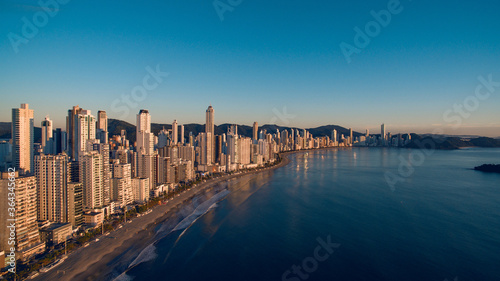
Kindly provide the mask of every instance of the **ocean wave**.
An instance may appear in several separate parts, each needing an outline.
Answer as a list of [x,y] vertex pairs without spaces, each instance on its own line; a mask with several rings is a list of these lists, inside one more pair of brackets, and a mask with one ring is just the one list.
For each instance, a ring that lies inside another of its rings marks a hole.
[[148,246],[143,250],[141,252],[137,257],[129,266],[129,268],[130,268],[138,264],[153,260],[157,257],[156,248],[153,243]]
[[210,210],[216,207],[217,206],[217,202],[219,201],[230,193],[227,189],[216,194],[206,201],[202,203],[189,215],[176,225],[172,231],[172,232],[185,229],[187,228],[195,222],[198,218],[202,216]]
[[124,272],[118,276],[114,279],[112,280],[115,281],[132,281],[134,278],[126,274],[126,272]]

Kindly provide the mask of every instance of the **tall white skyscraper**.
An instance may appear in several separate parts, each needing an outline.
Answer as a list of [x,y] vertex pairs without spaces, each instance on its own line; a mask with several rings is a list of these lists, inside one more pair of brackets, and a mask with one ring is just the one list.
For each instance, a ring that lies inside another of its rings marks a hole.
[[141,109],[137,116],[136,133],[136,137],[137,145],[136,149],[139,155],[151,155],[154,151],[154,134],[151,133],[151,117],[148,110]]
[[181,125],[180,128],[180,143],[183,144],[184,144],[185,140],[184,135],[185,134],[184,129],[184,125]]
[[131,168],[131,164],[127,164],[116,162],[118,163],[114,163],[113,168],[114,171],[112,199],[121,203],[119,205],[124,206],[133,202],[132,193],[132,187]]
[[210,133],[201,133],[199,134],[200,140],[200,144],[199,144],[201,151],[201,164],[204,165],[209,165],[213,163],[212,154],[212,143],[211,145],[212,138],[212,134]]
[[332,134],[331,138],[334,143],[336,143],[338,141],[337,136],[337,132],[334,128],[333,132],[332,130]]
[[98,129],[102,129],[104,131],[108,131],[108,120],[107,115],[105,111],[99,110],[98,113],[98,120],[97,127]]
[[151,130],[151,117],[148,110],[143,109],[142,108],[137,116],[137,120],[136,127],[137,132],[143,131],[150,132]]
[[177,144],[179,139],[178,130],[178,124],[177,120],[174,120],[172,124],[172,144]]
[[45,118],[46,119],[41,122],[42,136],[42,141],[41,145],[43,153],[46,154],[54,154],[54,147],[53,130],[52,119],[51,121],[47,115]]
[[237,146],[239,158],[239,164],[250,164],[251,160],[251,151],[252,139],[247,137],[243,137],[238,140],[238,146]]
[[101,143],[108,143],[108,119],[107,115],[105,111],[100,110],[98,112],[97,130],[98,140],[99,138]]
[[88,140],[94,140],[96,136],[96,118],[92,115],[90,110],[81,110],[79,114],[76,117],[76,127],[77,137],[76,141],[77,153],[75,159],[78,160],[80,156],[84,154],[87,150],[86,151],[87,145]]
[[68,222],[68,207],[67,186],[68,180],[67,178],[68,164],[67,154],[63,153],[58,155],[39,155],[35,156],[35,174],[37,178],[37,199],[38,220],[48,220],[52,222]]
[[[212,106],[210,105],[206,111],[205,133],[209,133],[211,134],[211,138],[210,142],[211,146],[210,150],[212,154],[211,157],[212,161],[215,160],[215,135],[214,114],[214,110]],[[211,164],[214,162],[211,162],[207,164]]]
[[103,170],[103,157],[97,151],[93,151],[81,156],[79,160],[79,177],[80,181],[83,185],[83,204],[84,208],[90,209],[94,209],[102,206],[104,201],[103,194],[104,179]]
[[258,122],[254,122],[253,125],[253,140],[256,141],[258,140]]
[[12,137],[12,152],[14,167],[22,173],[20,174],[32,174],[34,171],[34,110],[30,109],[28,104],[21,104],[21,107],[12,109],[12,123],[11,127]]

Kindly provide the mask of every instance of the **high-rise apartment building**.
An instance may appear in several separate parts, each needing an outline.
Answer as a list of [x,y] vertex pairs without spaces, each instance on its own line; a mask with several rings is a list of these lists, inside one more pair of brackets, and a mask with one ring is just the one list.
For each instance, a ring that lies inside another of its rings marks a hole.
[[184,133],[185,135],[184,129],[184,125],[181,125],[180,128],[180,143],[183,144],[184,144],[185,140]]
[[253,125],[253,140],[256,141],[258,140],[258,122],[254,122]]
[[99,112],[98,110],[97,131],[98,139],[99,139],[101,143],[108,143],[108,119],[107,115],[105,111],[100,110]]
[[148,180],[143,178],[135,178],[133,179],[132,180],[132,197],[133,201],[140,202],[144,202],[148,200],[149,200],[150,189]]
[[77,105],[72,108],[73,109],[68,110],[68,115],[66,118],[66,122],[67,144],[67,153],[71,160],[72,159],[76,159],[78,150],[77,142],[78,138],[77,121],[77,117],[83,109],[81,108]]
[[178,130],[178,124],[177,120],[174,120],[172,124],[172,143],[173,145],[177,144],[179,139]]
[[386,131],[385,124],[382,124],[381,127],[381,133],[380,140],[382,145],[385,145],[386,143]]
[[154,151],[154,134],[151,133],[151,117],[148,110],[141,109],[137,116],[136,131],[136,137],[137,143],[136,150],[139,155],[151,155]]
[[[37,180],[35,176],[19,176],[18,171],[9,173],[0,173],[0,251],[4,250],[10,252],[11,245],[7,243],[10,236],[10,230],[7,226],[12,222],[8,219],[14,219],[16,224],[15,233],[15,239],[16,257],[24,260],[45,250],[45,244],[41,242],[37,221]],[[11,198],[9,188],[14,181],[15,185],[14,194],[16,210],[13,217],[10,216],[11,213],[7,211],[10,206],[8,206],[9,198]]]
[[75,123],[76,127],[76,139],[74,140],[76,147],[76,153],[74,156],[77,161],[81,155],[86,153],[87,143],[90,140],[94,140],[96,137],[96,118],[92,115],[90,110],[81,110],[79,114],[76,117]]
[[78,182],[71,182],[67,184],[68,196],[68,221],[73,227],[77,227],[83,224],[84,219],[83,216],[83,184]]
[[57,155],[39,155],[35,156],[35,173],[37,180],[37,198],[38,220],[47,220],[60,223],[64,222],[68,222],[68,207],[67,184],[68,160],[67,155],[65,153]]
[[[206,111],[205,133],[210,133],[211,138],[210,142],[211,148],[206,150],[210,150],[211,155],[210,157],[210,161],[215,160],[215,135],[214,114],[214,110],[212,106],[210,105]],[[211,163],[206,163],[209,164],[213,164],[213,162],[209,162]]]
[[53,124],[52,119],[51,121],[47,115],[45,118],[41,123],[42,136],[41,147],[44,154],[54,154],[55,147],[53,135]]
[[34,173],[34,110],[30,109],[28,104],[21,104],[21,107],[12,109],[12,122],[11,126],[12,138],[12,154],[14,167],[22,174],[28,175]]
[[119,202],[122,207],[133,202],[132,185],[131,168],[131,164],[126,163],[122,163],[117,160],[113,165],[113,186],[112,199]]
[[101,207],[104,203],[103,192],[104,181],[103,170],[103,156],[96,151],[92,151],[85,154],[80,157],[79,162],[79,177],[80,181],[83,185],[83,196],[84,208],[89,209],[93,209]]

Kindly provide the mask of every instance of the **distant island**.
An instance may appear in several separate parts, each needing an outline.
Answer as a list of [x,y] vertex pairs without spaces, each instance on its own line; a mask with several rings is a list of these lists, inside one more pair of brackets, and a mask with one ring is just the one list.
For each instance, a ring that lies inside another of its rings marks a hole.
[[500,165],[490,164],[483,164],[485,165],[478,166],[473,169],[476,170],[485,172],[496,173],[500,173]]

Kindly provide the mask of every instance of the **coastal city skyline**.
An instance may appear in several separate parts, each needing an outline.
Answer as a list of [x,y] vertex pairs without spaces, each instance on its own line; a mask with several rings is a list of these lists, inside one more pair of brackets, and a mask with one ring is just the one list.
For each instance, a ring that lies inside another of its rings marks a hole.
[[[380,124],[372,124],[362,127],[349,126],[349,122],[342,123],[326,120],[317,123],[317,126],[297,126],[299,117],[288,110],[286,106],[281,109],[273,108],[270,118],[266,119],[261,117],[254,120],[249,120],[242,123],[234,122],[230,120],[221,120],[215,119],[214,125],[233,124],[251,126],[258,119],[263,119],[258,121],[262,125],[278,125],[276,126],[304,129],[310,129],[323,126],[334,125],[346,128],[351,128],[355,131],[361,133],[368,131],[378,132],[382,123],[391,128],[391,132],[395,134],[407,134],[411,133],[422,134],[429,134],[453,136],[482,136],[496,138],[500,138],[500,131],[496,129],[495,125],[491,125],[479,128],[477,127],[473,128],[465,124],[460,123],[460,125],[455,127],[456,123],[450,123],[446,127],[435,125],[427,128],[416,125],[411,126],[407,125],[403,126],[398,126],[393,123],[382,120]],[[40,123],[47,118],[50,118],[53,127],[65,128],[64,113],[60,114],[55,112],[63,111],[57,109],[49,113],[39,113],[39,109],[34,112],[34,119],[41,118],[40,122],[36,121],[34,127],[40,127]],[[127,107],[126,112],[126,118],[120,118],[120,113],[112,111],[110,112],[101,107],[94,109],[88,109],[95,115],[100,111],[106,112],[108,118],[123,121],[133,125],[135,124],[135,116],[131,111],[136,109],[139,110],[143,107],[135,106],[132,108]],[[468,112],[462,104],[459,111],[453,112],[453,106],[449,111],[448,117],[453,121],[460,120],[460,122],[467,119],[462,117],[462,114],[472,115],[473,112]],[[160,124],[170,124],[174,120],[184,121],[174,116],[171,119],[161,120],[153,115],[151,123]],[[186,120],[195,120],[192,122],[182,122],[182,124],[204,124],[202,121],[203,115],[194,113],[190,116],[197,116]],[[0,122],[11,122],[8,119]],[[218,114],[224,114],[219,109]],[[157,113],[161,115],[162,111],[158,111]]]
[[[150,207],[152,201],[161,202],[214,175],[228,175],[279,166],[282,160],[278,153],[325,148],[361,146],[400,147],[411,143],[411,135],[391,136],[382,123],[379,137],[370,135],[368,129],[365,135],[355,136],[352,129],[342,133],[334,129],[325,136],[315,137],[305,129],[259,130],[258,122],[253,123],[251,137],[238,134],[238,125],[230,125],[223,134],[215,134],[215,109],[211,104],[206,108],[204,132],[186,132],[183,125],[174,120],[170,130],[164,128],[156,134],[152,130],[151,113],[146,109],[142,109],[136,114],[135,141],[129,140],[126,130],[122,129],[119,134],[110,134],[107,112],[101,110],[95,115],[89,110],[76,105],[67,110],[65,130],[55,127],[48,115],[41,123],[41,141],[35,141],[35,110],[26,103],[12,109],[11,137],[9,141],[0,141],[0,209],[8,209],[10,200],[14,202],[13,212],[2,212],[0,219],[0,262],[9,268],[8,272],[17,272],[16,261],[47,266],[39,270],[44,274],[67,259],[66,254],[50,264],[36,261],[36,257],[54,254],[53,247],[59,247],[69,241],[85,248],[88,232],[95,236],[104,233],[104,228],[126,219],[126,213],[131,209]],[[23,276],[30,272],[34,278],[39,274],[22,268]],[[19,221],[13,227],[6,224],[10,220]]]
[[286,1],[242,0],[172,1],[144,1],[0,0],[0,280],[13,281],[140,281],[163,280],[275,281],[354,280],[389,281],[462,281],[471,280],[496,281],[500,275],[500,189],[500,40],[499,19],[500,1],[469,2],[418,0]]

